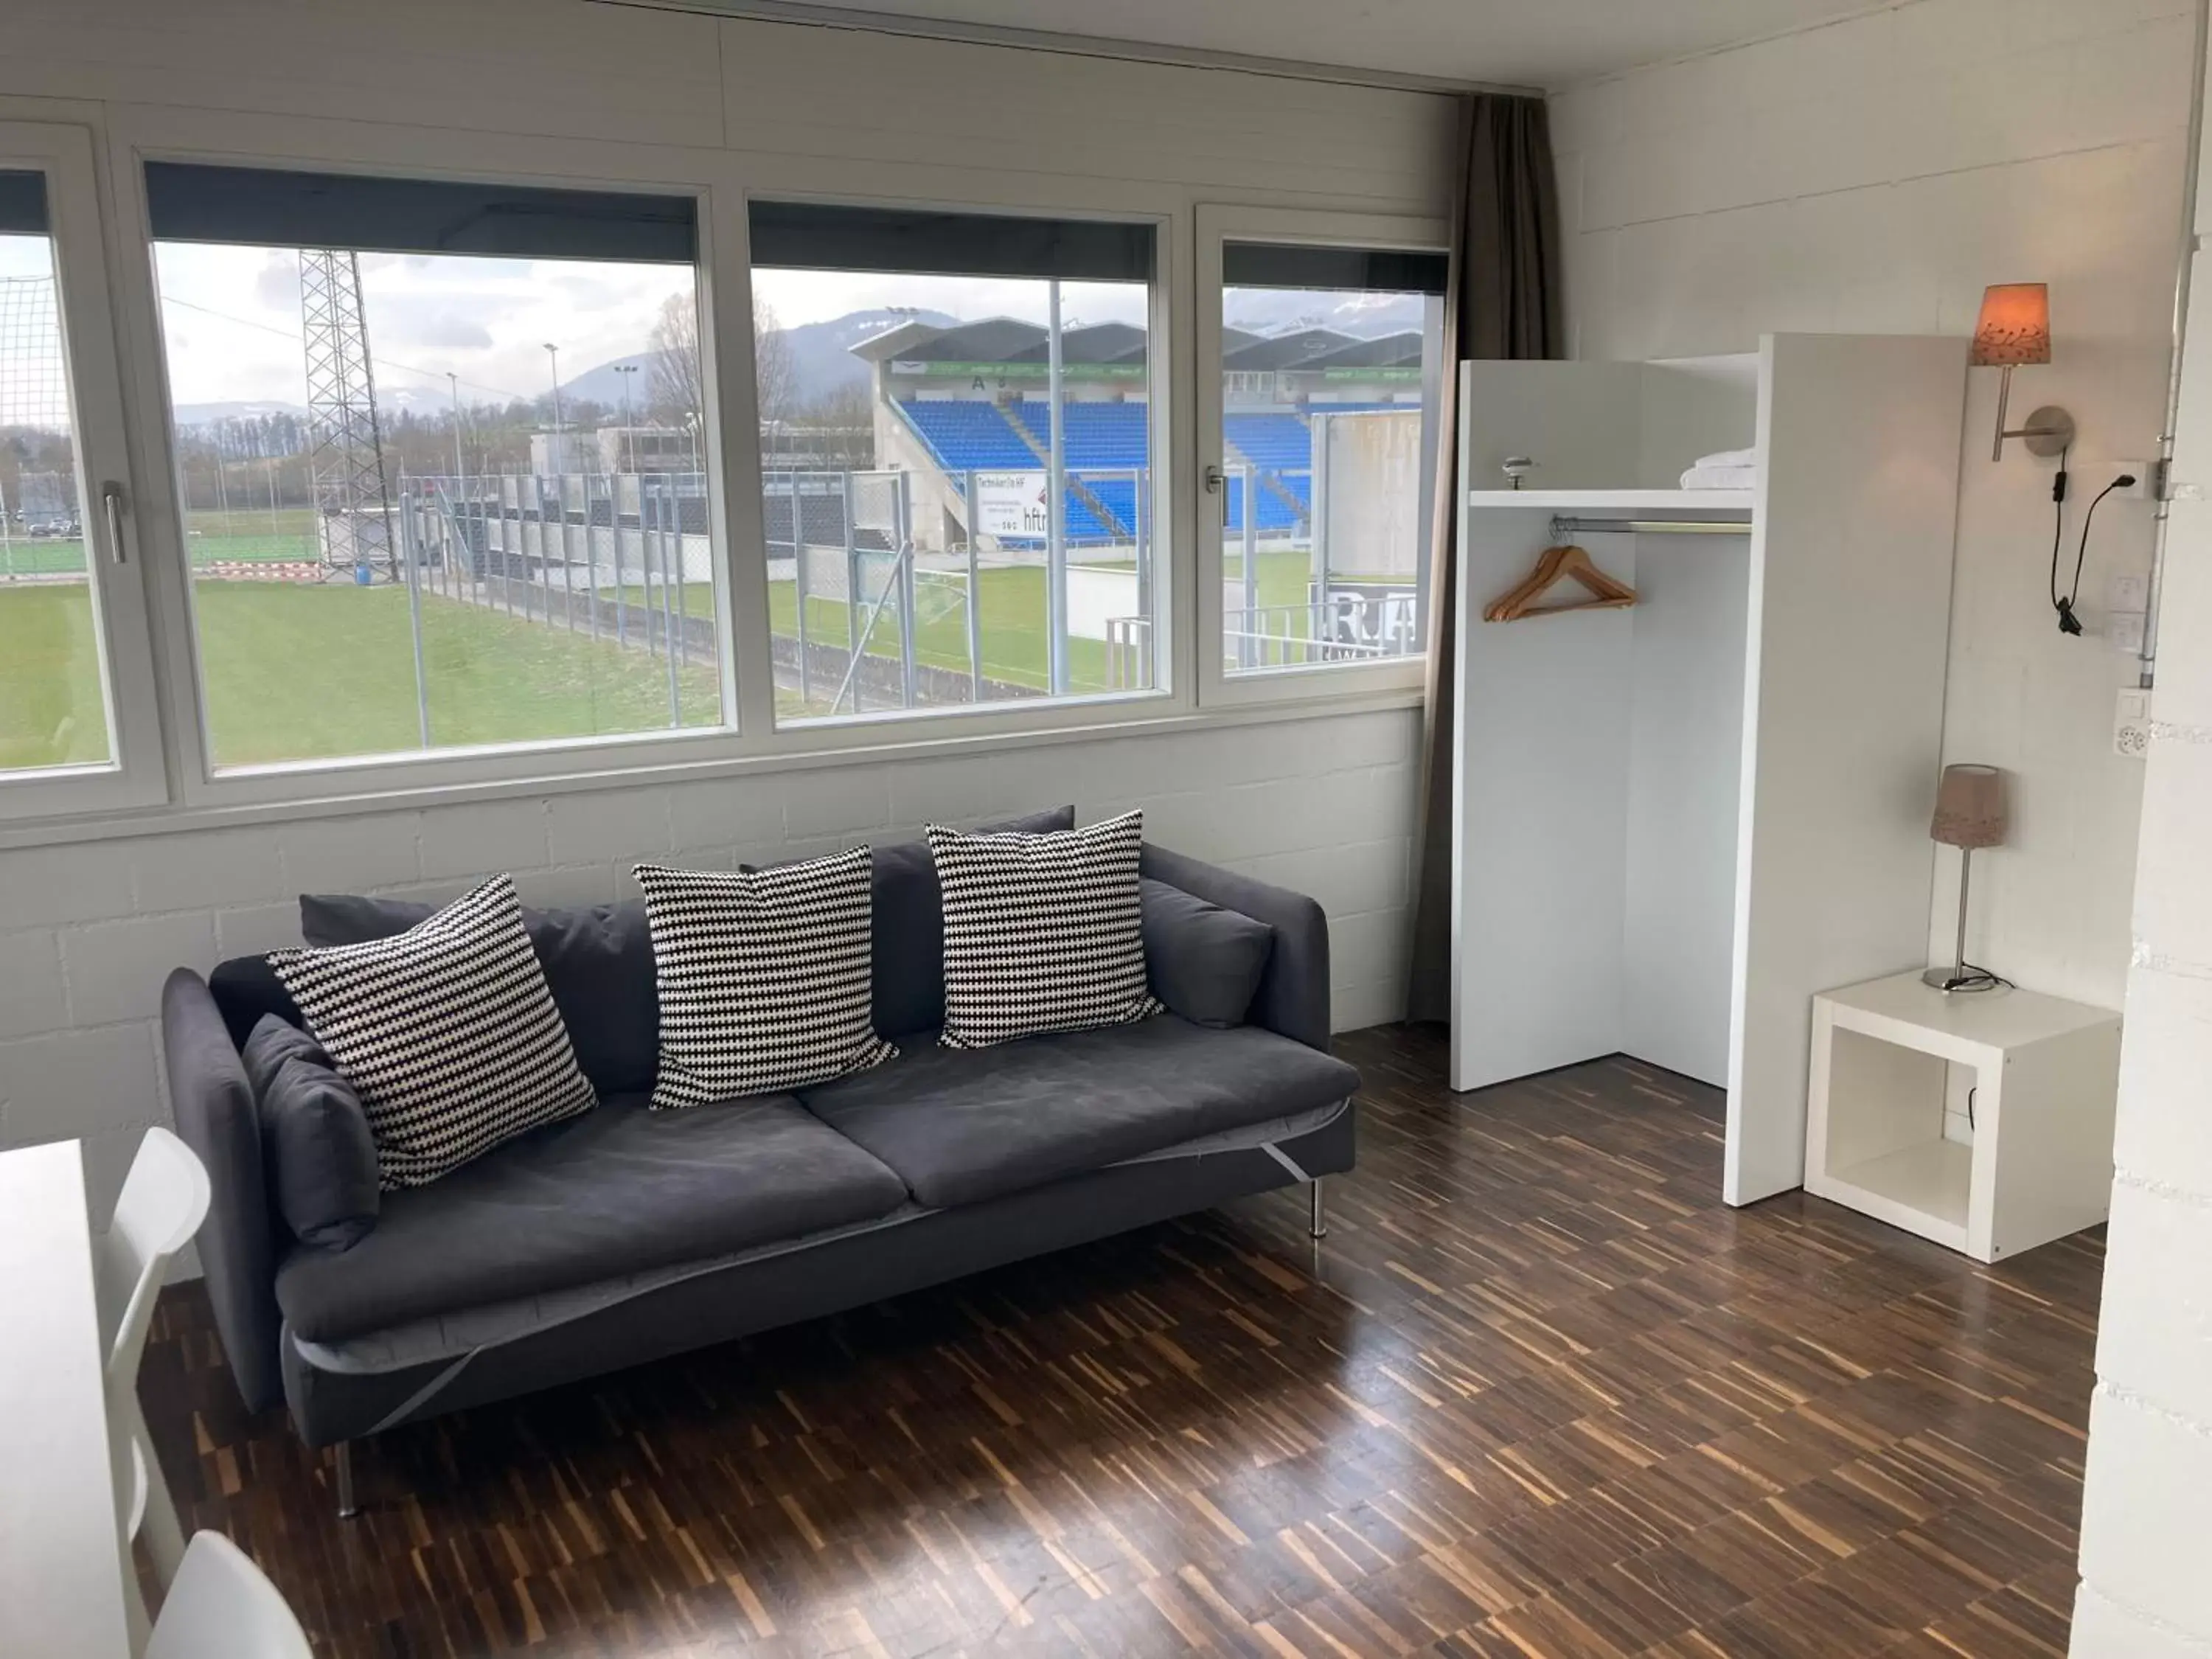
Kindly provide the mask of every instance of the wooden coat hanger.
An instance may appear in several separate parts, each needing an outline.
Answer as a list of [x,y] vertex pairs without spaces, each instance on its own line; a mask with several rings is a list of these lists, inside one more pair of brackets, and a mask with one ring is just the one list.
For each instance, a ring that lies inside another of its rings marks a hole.
[[[1486,622],[1513,622],[1532,617],[1597,609],[1623,608],[1638,603],[1636,591],[1601,571],[1581,546],[1571,544],[1547,549],[1530,574],[1517,586],[1492,601],[1483,612]],[[1592,597],[1579,603],[1536,608],[1533,603],[1564,579],[1576,580]]]

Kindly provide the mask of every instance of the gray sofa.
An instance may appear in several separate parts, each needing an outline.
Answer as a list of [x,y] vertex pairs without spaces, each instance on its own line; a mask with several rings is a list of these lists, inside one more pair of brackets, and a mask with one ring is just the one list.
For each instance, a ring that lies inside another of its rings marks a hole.
[[[640,903],[525,917],[599,1106],[580,1117],[525,1133],[428,1186],[385,1194],[374,1230],[343,1251],[293,1240],[273,1203],[260,1124],[239,1049],[257,1019],[289,1002],[258,957],[173,974],[163,992],[164,1044],[178,1131],[208,1165],[215,1202],[198,1244],[220,1334],[242,1397],[256,1410],[283,1399],[306,1444],[337,1447],[340,1510],[353,1511],[349,1441],[384,1429],[849,1308],[970,1273],[1299,1182],[1311,1186],[1313,1231],[1322,1231],[1321,1178],[1353,1165],[1355,1071],[1329,1056],[1327,922],[1314,901],[1148,845],[1142,873],[1191,912],[1214,907],[1266,923],[1273,934],[1244,1023],[1224,1028],[1167,1013],[1131,1026],[1047,1036],[974,1052],[935,1045],[943,1005],[935,873],[915,843],[877,852],[873,1000],[878,1026],[902,1048],[888,1065],[817,1087],[675,1114],[647,1111],[655,1041],[651,949]],[[1154,983],[1204,975],[1207,964],[1157,953],[1205,954],[1204,929],[1157,930],[1148,889],[1146,941]],[[353,926],[364,935],[407,924],[388,911]]]

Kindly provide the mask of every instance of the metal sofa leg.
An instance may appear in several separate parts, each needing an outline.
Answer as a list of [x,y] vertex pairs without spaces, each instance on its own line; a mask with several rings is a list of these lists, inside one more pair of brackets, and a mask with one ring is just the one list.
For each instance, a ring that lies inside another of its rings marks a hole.
[[1316,1240],[1327,1237],[1328,1231],[1325,1217],[1324,1183],[1322,1179],[1317,1177],[1310,1182],[1310,1237]]
[[341,1519],[352,1519],[361,1513],[356,1499],[351,1442],[340,1442],[335,1448],[337,1514]]

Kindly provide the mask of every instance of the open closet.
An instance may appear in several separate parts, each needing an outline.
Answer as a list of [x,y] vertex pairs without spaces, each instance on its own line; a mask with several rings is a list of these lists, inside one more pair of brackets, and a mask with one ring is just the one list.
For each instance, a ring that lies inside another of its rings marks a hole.
[[[1923,962],[1934,858],[1926,823],[1939,765],[1966,343],[1943,338],[1781,335],[1744,356],[1648,362],[1480,362],[1462,366],[1451,1084],[1468,1090],[1618,1052],[1727,1090],[1726,1200],[1742,1205],[1802,1183],[1811,995]],[[1681,477],[1700,457],[1747,449],[1748,488],[1684,489]]]

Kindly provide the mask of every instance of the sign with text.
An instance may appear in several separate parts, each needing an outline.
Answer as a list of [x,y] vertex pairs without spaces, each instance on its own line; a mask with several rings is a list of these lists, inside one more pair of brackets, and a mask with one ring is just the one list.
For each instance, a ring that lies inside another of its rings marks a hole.
[[997,538],[1044,538],[1049,534],[1047,472],[1026,471],[978,471],[974,474],[975,495],[974,529],[979,533]]

